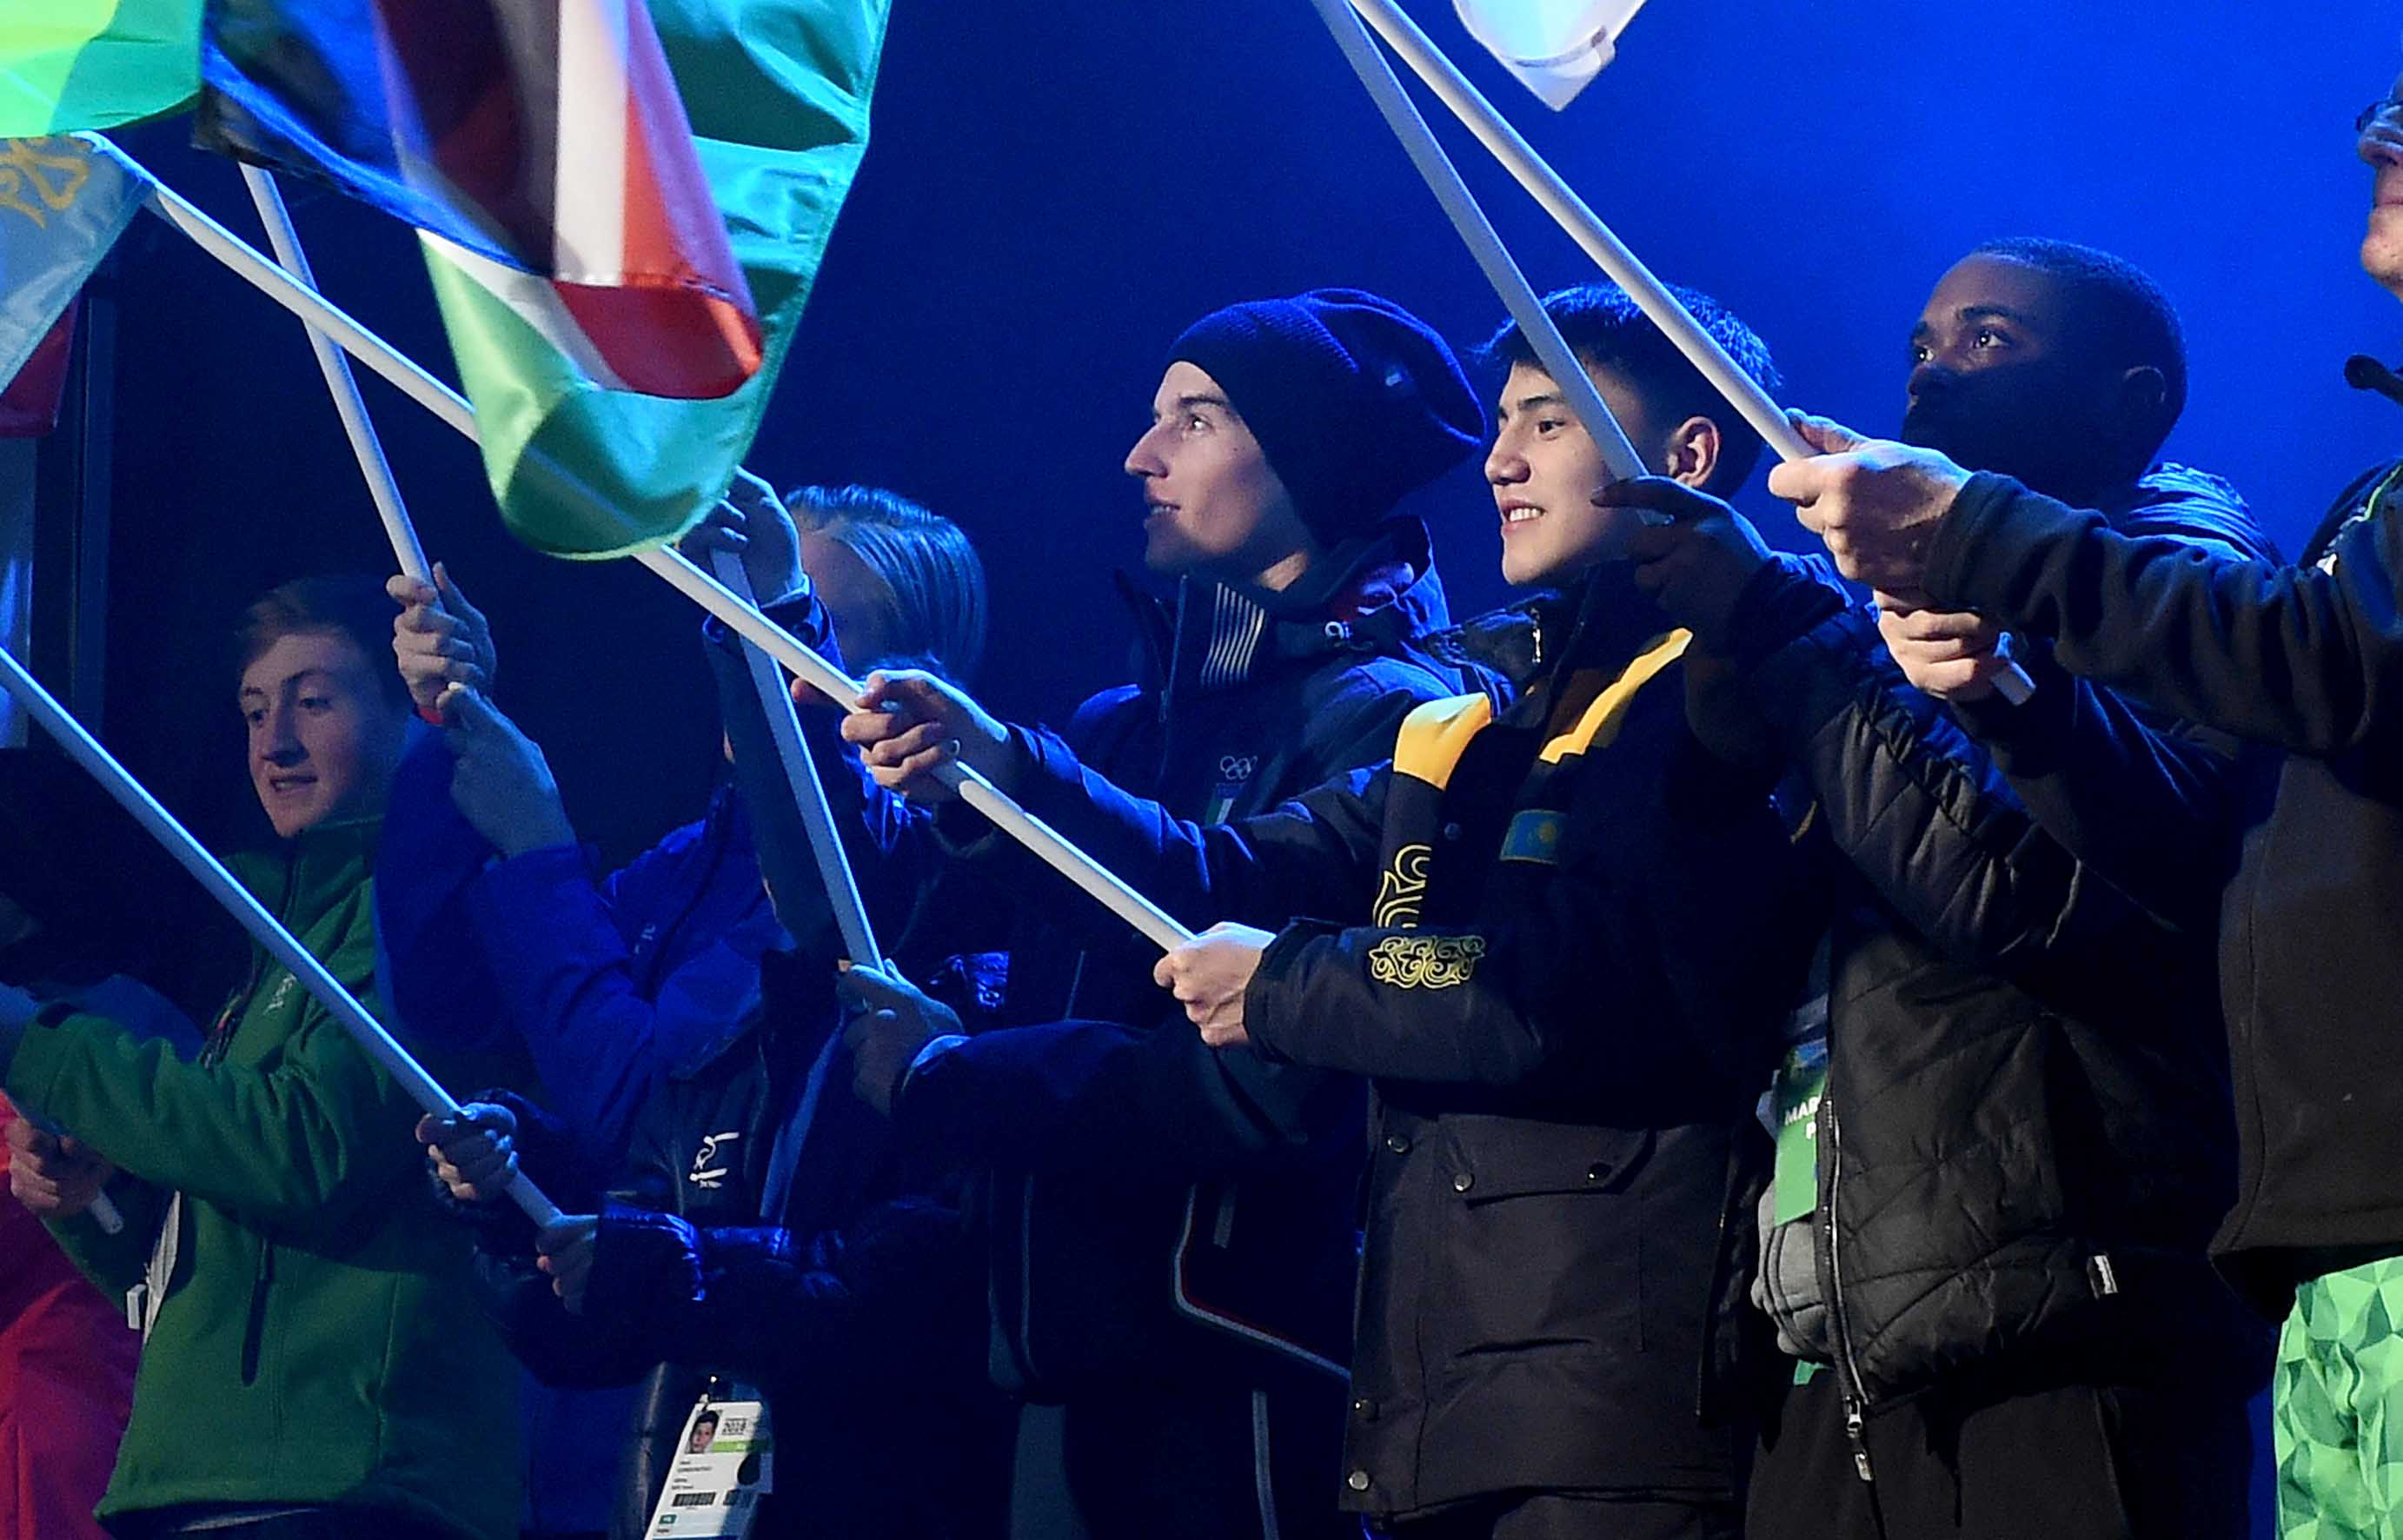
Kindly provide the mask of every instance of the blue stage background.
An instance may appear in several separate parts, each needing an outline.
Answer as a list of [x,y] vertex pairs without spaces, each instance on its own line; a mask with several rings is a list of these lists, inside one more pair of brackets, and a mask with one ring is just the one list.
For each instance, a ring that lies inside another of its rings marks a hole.
[[[1889,0],[1803,7],[1743,0],[1652,0],[1605,75],[1563,116],[1549,115],[1477,52],[1441,4],[1413,9],[1661,275],[1712,291],[1755,323],[1781,359],[1792,403],[1890,432],[1901,410],[1906,335],[1934,278],[1974,243],[2009,233],[2057,235],[2109,247],[2152,271],[2183,308],[2193,360],[2192,403],[2170,453],[2232,477],[2291,553],[2338,484],[2398,442],[2394,407],[2342,384],[2348,353],[2403,354],[2403,317],[2354,267],[2369,178],[2351,154],[2351,119],[2396,73],[2396,7],[2360,0],[2236,8],[2148,0],[2009,0],[1979,7]],[[1106,576],[1137,556],[1140,505],[1118,462],[1143,425],[1165,344],[1193,316],[1229,300],[1334,283],[1382,289],[1467,343],[1490,332],[1500,312],[1303,0],[1220,0],[1179,7],[1115,0],[898,1],[882,73],[873,146],[752,465],[776,479],[886,483],[961,521],[979,542],[993,576],[997,630],[980,692],[1008,715],[1061,720],[1084,693],[1125,676],[1125,634]],[[145,226],[106,280],[120,312],[108,730],[137,767],[220,839],[254,834],[219,635],[248,594],[303,570],[385,567],[371,514],[296,325],[165,231]],[[471,454],[411,407],[369,387],[431,545],[493,614],[505,651],[502,699],[548,746],[580,827],[620,858],[698,810],[717,747],[689,610],[641,571],[547,563],[499,536]],[[329,290],[447,373],[412,242],[362,211],[311,194],[299,212]],[[1461,613],[1501,599],[1491,504],[1471,468],[1423,499]],[[1587,277],[1584,260],[1461,134],[1446,133],[1499,226],[1544,287]],[[180,125],[129,133],[124,142],[240,230],[255,229],[232,169],[183,149]],[[1756,490],[1746,500],[1774,541],[1803,544],[1790,518]]]

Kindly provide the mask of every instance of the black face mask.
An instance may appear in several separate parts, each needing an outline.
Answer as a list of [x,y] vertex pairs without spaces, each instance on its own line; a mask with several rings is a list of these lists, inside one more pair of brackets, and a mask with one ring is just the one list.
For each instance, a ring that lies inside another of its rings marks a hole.
[[2008,475],[2048,496],[2074,496],[2110,478],[2118,448],[2103,440],[2074,409],[2078,392],[2066,370],[2034,364],[1983,368],[1971,373],[1931,375],[1906,411],[1898,437],[1907,444],[1938,450],[1965,468]]

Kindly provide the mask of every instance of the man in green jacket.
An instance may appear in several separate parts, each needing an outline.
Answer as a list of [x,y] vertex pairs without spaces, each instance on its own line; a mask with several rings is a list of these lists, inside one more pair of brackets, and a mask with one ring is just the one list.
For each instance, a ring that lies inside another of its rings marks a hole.
[[[218,1540],[500,1540],[517,1528],[516,1374],[465,1287],[470,1237],[438,1211],[410,1133],[419,1111],[296,978],[260,950],[192,1062],[104,1018],[0,988],[0,1088],[75,1134],[12,1133],[11,1187],[49,1226],[80,1268],[146,1329],[130,1426],[99,1514],[118,1534],[142,1539],[198,1533]],[[240,692],[254,787],[281,843],[271,855],[233,863],[240,878],[346,987],[365,1000],[374,982],[370,867],[386,789],[411,724],[409,696],[383,648],[392,608],[373,581],[315,578],[285,585],[250,607],[243,638]],[[123,1230],[110,1236],[86,1212],[104,1189],[124,1214]]]

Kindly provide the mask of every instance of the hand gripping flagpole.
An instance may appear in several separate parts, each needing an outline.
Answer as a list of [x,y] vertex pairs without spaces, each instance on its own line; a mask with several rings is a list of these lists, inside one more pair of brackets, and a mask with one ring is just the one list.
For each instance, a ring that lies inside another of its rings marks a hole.
[[[151,188],[146,206],[271,299],[321,329],[354,357],[472,441],[479,437],[473,404],[299,280],[144,172]],[[967,803],[1164,950],[1191,940],[1191,932],[970,768],[953,762],[938,773]],[[863,687],[674,550],[660,548],[633,558],[820,692],[840,701],[857,701]],[[576,487],[563,468],[548,468],[563,488]]]
[[1541,362],[1602,453],[1605,465],[1616,479],[1632,479],[1647,469],[1574,354],[1377,47],[1345,0],[1312,0],[1383,117]]
[[[283,964],[419,1106],[438,1116],[455,1117],[460,1105],[386,1031],[328,970],[161,805],[8,653],[0,649],[0,683],[121,806],[144,826],[276,961]],[[558,1223],[561,1211],[521,1172],[512,1176],[507,1192],[539,1228]]]
[[[1785,461],[1810,459],[1817,453],[1760,384],[1744,372],[1674,296],[1558,174],[1393,0],[1348,0],[1351,6],[1571,238],[1618,284],[1701,373]],[[2033,697],[2034,682],[2019,665],[2013,664],[1994,681],[1999,691],[2016,705]]]
[[[745,643],[746,658],[796,802],[799,807],[848,952],[854,961],[881,966],[881,959],[864,905],[840,844],[814,764],[802,749],[794,705],[770,660]],[[432,574],[347,356],[315,318],[303,317],[305,328],[401,568],[408,576],[431,584]],[[282,195],[271,173],[244,164],[243,173],[282,268],[313,293],[317,291],[313,273]],[[719,562],[720,577],[747,602],[751,597],[738,560]]]
[[[95,1196],[86,1211],[104,1235],[115,1236],[123,1232],[124,1223],[121,1213],[104,1191]],[[40,1131],[54,1137],[64,1137],[69,1132],[60,1125],[22,1105],[19,1105],[18,1113]]]
[[[968,804],[1161,949],[1169,950],[1192,939],[1192,932],[1029,812],[982,775],[954,760],[936,773]],[[864,693],[863,686],[739,599],[681,555],[666,548],[638,554],[635,558],[818,691],[836,701],[854,701]]]

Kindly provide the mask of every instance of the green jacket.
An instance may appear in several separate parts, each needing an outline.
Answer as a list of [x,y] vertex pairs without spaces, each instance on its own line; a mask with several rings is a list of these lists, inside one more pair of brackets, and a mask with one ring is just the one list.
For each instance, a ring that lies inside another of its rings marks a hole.
[[[470,1237],[434,1202],[411,1131],[419,1110],[287,970],[259,952],[228,1015],[239,1014],[221,1063],[196,1066],[101,1018],[47,1010],[25,1032],[5,1072],[5,1089],[79,1134],[123,1171],[108,1190],[127,1217],[122,1234],[108,1238],[86,1216],[52,1227],[79,1267],[114,1298],[139,1283],[171,1191],[184,1193],[179,1256],[140,1366],[131,1422],[100,1514],[104,1517],[192,1504],[336,1504],[395,1511],[478,1540],[514,1536],[519,1518],[516,1372],[468,1288]],[[237,875],[354,993],[368,999],[374,962],[370,870],[375,824],[312,830],[276,857],[237,864]]]

